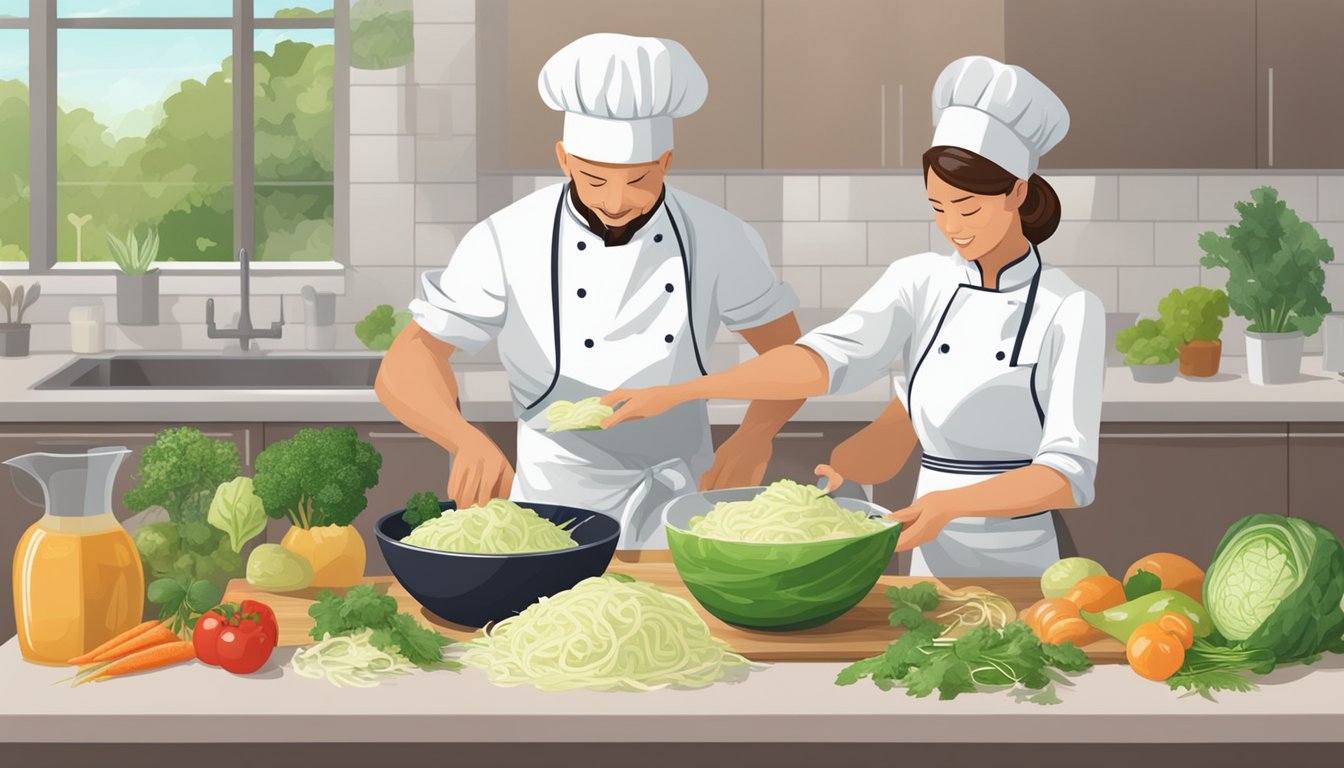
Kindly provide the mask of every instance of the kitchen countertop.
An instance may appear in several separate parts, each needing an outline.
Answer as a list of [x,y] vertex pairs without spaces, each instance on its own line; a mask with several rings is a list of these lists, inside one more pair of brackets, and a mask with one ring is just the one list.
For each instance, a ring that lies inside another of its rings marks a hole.
[[[41,391],[30,388],[74,359],[73,354],[42,354],[0,361],[0,422],[166,422],[183,421],[394,422],[370,390],[238,390],[234,389]],[[1307,356],[1298,382],[1279,386],[1254,386],[1246,379],[1244,358],[1224,358],[1221,374],[1207,380],[1178,379],[1168,384],[1138,384],[1125,368],[1108,368],[1104,393],[1103,420],[1110,422],[1223,422],[1344,422],[1344,376],[1322,370],[1320,356]],[[494,365],[465,364],[457,367],[464,414],[472,421],[512,421],[513,415],[504,372]],[[794,419],[798,421],[868,421],[876,417],[892,398],[892,383],[883,381],[852,395],[819,397],[808,402]],[[712,423],[739,424],[746,404],[714,401],[709,408]]]
[[1344,657],[1329,657],[1313,667],[1282,669],[1262,679],[1259,691],[1221,695],[1217,702],[1174,694],[1164,686],[1143,680],[1125,666],[1096,667],[1059,690],[1061,704],[1046,706],[1017,702],[1008,694],[965,695],[953,701],[911,698],[899,692],[884,693],[866,681],[845,689],[832,684],[840,664],[784,663],[749,672],[740,680],[697,690],[666,690],[647,693],[539,692],[528,687],[498,688],[477,671],[417,673],[371,689],[336,688],[324,682],[297,677],[287,666],[293,650],[277,649],[272,663],[254,676],[236,677],[196,662],[76,689],[54,684],[70,670],[23,663],[13,638],[0,649],[0,743],[63,743],[206,742],[239,737],[249,742],[322,741],[515,742],[696,742],[837,743],[852,742],[1039,743],[1316,743],[1344,741]]

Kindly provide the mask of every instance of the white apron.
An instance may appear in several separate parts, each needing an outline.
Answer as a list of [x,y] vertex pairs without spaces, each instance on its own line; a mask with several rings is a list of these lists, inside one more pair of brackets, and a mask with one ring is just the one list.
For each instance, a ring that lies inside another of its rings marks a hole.
[[[1039,262],[1030,282],[1001,292],[962,283],[953,293],[931,339],[909,378],[906,404],[925,452],[915,496],[971,485],[999,473],[1030,465],[1042,438],[1043,416],[1035,389],[1036,349],[1024,349],[1023,341],[1032,315],[1040,276]],[[950,522],[933,541],[914,549],[910,574],[925,576],[1038,576],[1059,557],[1052,513],[1046,512],[1015,518],[961,517]]]
[[691,402],[657,417],[624,424],[609,431],[546,432],[545,407],[557,400],[575,401],[621,388],[673,384],[703,375],[704,371],[690,318],[691,255],[686,252],[681,227],[666,202],[626,245],[609,247],[583,223],[568,201],[568,187],[562,187],[551,244],[551,280],[555,361],[549,388],[525,408],[518,425],[517,466],[511,499],[567,505],[605,513],[621,521],[620,549],[666,548],[660,510],[672,497],[695,490],[700,476],[711,467],[713,456],[706,404]]

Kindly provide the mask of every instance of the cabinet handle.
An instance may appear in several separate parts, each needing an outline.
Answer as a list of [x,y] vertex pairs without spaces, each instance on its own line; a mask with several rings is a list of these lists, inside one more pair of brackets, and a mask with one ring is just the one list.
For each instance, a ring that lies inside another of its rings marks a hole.
[[904,167],[904,112],[903,89],[903,84],[898,84],[898,162],[901,167]]
[[1168,438],[1191,439],[1245,438],[1281,438],[1286,437],[1288,433],[1272,433],[1244,432],[1238,433],[1229,432],[1225,433],[1102,433],[1100,437],[1106,439],[1155,439]]
[[1267,111],[1268,123],[1267,140],[1268,167],[1274,167],[1274,67],[1268,67],[1268,88]]
[[392,432],[370,431],[367,436],[371,439],[417,439],[422,440],[426,439],[422,435],[412,432]]
[[1290,433],[1290,437],[1294,439],[1302,438],[1315,439],[1339,439],[1344,438],[1344,432],[1321,432],[1319,433]]
[[[101,433],[61,433],[37,432],[35,433],[0,433],[0,437],[9,438],[26,438],[83,439],[106,438],[116,438],[120,439],[139,438],[146,439],[156,437],[157,433],[113,433],[109,432]],[[217,438],[232,438],[236,434],[231,432],[214,432],[212,433],[203,433],[206,437]]]
[[879,94],[879,125],[880,147],[880,163],[881,167],[886,167],[886,83],[880,85]]
[[779,432],[775,437],[782,439],[818,439],[826,437],[824,432]]

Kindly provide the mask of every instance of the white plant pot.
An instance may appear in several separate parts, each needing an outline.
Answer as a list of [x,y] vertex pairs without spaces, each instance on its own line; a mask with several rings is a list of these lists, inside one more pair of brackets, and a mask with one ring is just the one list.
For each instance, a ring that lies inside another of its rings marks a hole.
[[1165,364],[1139,365],[1128,365],[1135,381],[1142,383],[1167,383],[1175,380],[1178,371],[1179,361],[1173,361]]
[[1304,344],[1304,334],[1299,331],[1284,333],[1260,333],[1245,331],[1249,380],[1256,385],[1288,384],[1297,381],[1300,375]]

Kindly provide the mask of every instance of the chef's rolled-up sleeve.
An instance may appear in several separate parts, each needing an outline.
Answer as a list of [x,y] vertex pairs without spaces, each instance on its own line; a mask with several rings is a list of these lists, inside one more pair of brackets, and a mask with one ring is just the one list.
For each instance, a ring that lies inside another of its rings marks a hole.
[[1043,374],[1049,377],[1048,393],[1041,407],[1044,415],[1043,436],[1033,463],[1050,467],[1063,475],[1070,484],[1076,507],[1088,506],[1093,500],[1098,458],[1100,420],[1105,369],[1105,313],[1100,300],[1091,293],[1081,291],[1064,298],[1051,325],[1046,354],[1038,364],[1038,376]]
[[497,335],[503,326],[507,305],[507,292],[497,239],[488,220],[475,225],[459,243],[446,269],[426,272],[421,276],[424,299],[413,300],[409,307],[415,322],[431,335],[470,354],[478,351]]
[[855,392],[889,375],[892,365],[907,343],[914,329],[913,294],[920,282],[920,257],[910,257],[894,262],[864,295],[840,317],[803,335],[798,344],[812,350],[822,358],[828,369],[828,394],[841,394]]
[[731,332],[758,327],[784,316],[798,308],[798,300],[792,288],[777,277],[771,265],[764,242],[755,229],[743,222],[735,222],[733,235],[724,239],[733,246],[717,259],[719,272],[716,284],[716,296],[723,323]]

